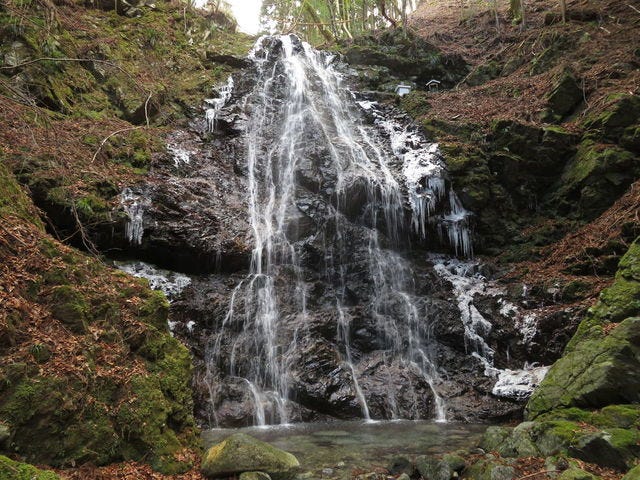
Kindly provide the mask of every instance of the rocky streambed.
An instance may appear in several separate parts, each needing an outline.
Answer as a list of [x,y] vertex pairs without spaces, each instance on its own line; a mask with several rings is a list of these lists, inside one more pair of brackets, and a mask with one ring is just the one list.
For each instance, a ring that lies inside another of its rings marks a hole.
[[476,447],[487,425],[454,423],[448,424],[420,421],[371,422],[353,421],[339,421],[329,423],[297,424],[264,428],[246,428],[237,430],[215,429],[203,432],[203,440],[206,447],[215,445],[232,435],[238,433],[249,435],[295,455],[301,465],[298,474],[305,478],[320,478],[347,479],[359,474],[375,472],[396,476],[403,473],[412,474],[416,463],[422,465],[429,458],[462,449],[466,450]]

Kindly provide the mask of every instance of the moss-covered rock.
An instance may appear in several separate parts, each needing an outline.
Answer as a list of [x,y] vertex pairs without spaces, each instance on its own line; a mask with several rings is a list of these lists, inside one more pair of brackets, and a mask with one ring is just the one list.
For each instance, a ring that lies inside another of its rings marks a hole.
[[637,443],[640,436],[638,430],[608,429],[605,431],[584,434],[574,442],[569,448],[569,454],[574,457],[588,462],[615,469],[621,471],[625,471],[632,466],[640,455],[640,448]]
[[25,463],[21,463],[10,459],[5,456],[0,455],[0,477],[4,480],[60,480],[60,478],[55,472],[41,470],[31,465]]
[[271,477],[266,473],[257,471],[255,472],[244,472],[239,475],[239,480],[271,480]]
[[564,471],[558,476],[558,480],[596,480],[601,478],[590,473],[576,467],[570,467]]
[[[590,309],[566,349],[562,358],[555,363],[526,406],[525,418],[537,420],[515,427],[529,433],[529,438],[542,455],[552,455],[565,450],[577,458],[622,470],[629,467],[640,455],[638,444],[640,437],[640,335],[640,318],[634,317],[640,310],[640,242],[635,241],[621,260],[614,283],[602,292],[598,303]],[[513,434],[501,440],[504,435],[494,435],[497,451],[523,442]]]
[[541,385],[534,393],[527,407],[527,416],[531,418],[555,408],[573,406],[596,408],[613,403],[625,403],[639,401],[640,383],[640,317],[625,319],[607,335],[597,334],[573,345],[558,362],[554,364]]
[[342,45],[340,50],[351,65],[368,67],[373,66],[384,67],[396,78],[414,77],[418,84],[423,84],[434,78],[442,82],[443,86],[451,87],[458,83],[467,73],[467,66],[461,56],[443,54],[433,45],[410,32],[399,29],[390,29],[377,36],[365,36],[359,37]]
[[502,65],[495,61],[491,61],[487,63],[479,65],[470,72],[468,76],[464,79],[464,83],[470,86],[476,86],[481,85],[500,76],[503,69]]
[[74,333],[81,333],[85,332],[90,318],[90,310],[89,305],[85,297],[80,293],[78,288],[70,285],[62,285],[57,287],[53,290],[52,299],[53,297],[52,310],[53,315],[70,328]]
[[464,471],[464,478],[468,478],[476,480],[512,480],[515,476],[515,469],[492,458],[483,460],[479,460]]
[[640,98],[635,95],[619,94],[611,97],[609,105],[604,111],[594,118],[588,119],[585,123],[585,129],[591,130],[590,135],[611,142],[617,142],[625,133],[627,128],[637,125],[640,121]]
[[0,154],[0,218],[5,218],[9,216],[16,216],[42,229],[44,228],[42,222],[38,216],[37,209],[34,207],[26,193],[18,183],[13,175],[6,166],[4,157]]
[[446,461],[424,455],[421,455],[416,458],[415,462],[416,468],[422,478],[434,480],[449,480],[452,476],[454,471]]
[[615,146],[598,144],[590,140],[584,140],[580,145],[574,158],[566,165],[556,189],[550,198],[550,202],[559,213],[576,218],[593,219],[611,205],[628,187],[634,180],[640,176],[640,164],[634,154]]
[[212,478],[226,477],[250,471],[261,471],[266,473],[275,480],[282,480],[292,478],[297,474],[300,465],[297,459],[291,454],[276,448],[266,443],[244,434],[234,434],[222,442],[212,447],[206,452],[201,469],[205,476]]
[[637,465],[629,470],[622,479],[623,480],[640,480],[640,465]]
[[580,102],[581,104],[583,97],[583,93],[576,80],[573,74],[570,70],[564,70],[556,80],[552,89],[547,97],[548,107],[552,116],[556,116],[559,121],[573,111]]

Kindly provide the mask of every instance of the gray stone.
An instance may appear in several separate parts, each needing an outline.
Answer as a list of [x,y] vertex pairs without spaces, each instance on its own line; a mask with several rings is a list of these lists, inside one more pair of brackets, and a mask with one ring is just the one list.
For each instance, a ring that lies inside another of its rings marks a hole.
[[500,465],[491,468],[490,473],[490,480],[512,480],[515,476],[515,471],[513,467]]
[[427,456],[419,456],[416,460],[416,468],[422,477],[429,480],[451,480],[453,473],[453,471],[447,462]]
[[405,474],[412,475],[414,471],[414,467],[413,463],[409,458],[402,456],[397,456],[392,459],[387,468],[390,474],[396,476],[394,475]]
[[487,428],[479,445],[483,450],[488,452],[493,451],[497,451],[498,447],[510,436],[511,429],[504,427],[496,426],[492,426]]

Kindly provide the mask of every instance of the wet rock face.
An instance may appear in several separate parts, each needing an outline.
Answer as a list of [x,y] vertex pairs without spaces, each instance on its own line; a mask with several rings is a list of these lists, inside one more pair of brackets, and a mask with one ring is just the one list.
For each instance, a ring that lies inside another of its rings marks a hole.
[[[244,145],[232,130],[243,122],[235,111],[229,110],[217,124],[224,124],[227,132],[210,132],[204,119],[192,123],[189,130],[174,131],[167,137],[167,153],[155,159],[146,184],[129,187],[133,200],[123,200],[123,207],[130,218],[120,218],[116,225],[105,225],[98,234],[101,242],[122,252],[127,256],[134,256],[173,270],[192,273],[204,273],[216,271],[231,272],[247,268],[251,249],[250,227],[247,221],[247,182],[237,167],[237,159],[243,156]],[[131,202],[136,202],[140,207],[138,222],[139,237],[132,236],[130,229],[135,221],[131,212]]]
[[[445,400],[449,420],[510,419],[519,413],[522,404],[492,396],[496,379],[486,374],[487,368],[474,354],[454,283],[434,270],[434,263],[421,248],[439,244],[439,229],[430,224],[426,241],[411,230],[409,203],[395,146],[374,146],[382,133],[374,115],[360,115],[350,109],[334,119],[336,105],[314,104],[317,109],[301,108],[299,115],[307,121],[284,126],[278,114],[299,107],[300,98],[287,90],[287,64],[277,60],[285,49],[309,56],[300,42],[266,39],[255,57],[256,67],[235,81],[231,101],[216,109],[211,122],[194,122],[190,131],[174,132],[169,138],[169,155],[157,161],[148,185],[134,187],[123,204],[132,222],[117,234],[127,252],[152,260],[159,265],[198,274],[172,304],[173,333],[190,345],[194,360],[196,413],[203,424],[236,427],[254,424],[355,417],[434,419],[441,395]],[[530,354],[542,348],[513,342],[524,337],[493,291],[478,290],[471,298],[475,309],[494,324],[481,333],[494,353],[495,367],[521,369]],[[266,229],[262,202],[271,197],[276,204],[284,194],[291,200],[275,209],[278,216]],[[381,107],[379,115],[388,115],[405,134],[413,132],[394,108]],[[269,89],[261,103],[251,96],[265,71],[272,75],[265,84]],[[358,164],[360,151],[372,158],[389,158],[387,165]],[[305,92],[308,97],[327,95],[325,84]],[[361,149],[352,147],[357,134],[368,140]],[[433,211],[445,218],[447,206],[435,205]],[[340,121],[358,122],[354,133]],[[441,177],[440,188],[448,194],[447,180]],[[408,251],[409,240],[417,242],[412,253]],[[387,168],[385,178],[374,170]],[[425,181],[422,194],[433,188]],[[268,113],[256,122],[259,111]],[[251,252],[258,240],[263,246]],[[324,81],[312,76],[308,82]]]

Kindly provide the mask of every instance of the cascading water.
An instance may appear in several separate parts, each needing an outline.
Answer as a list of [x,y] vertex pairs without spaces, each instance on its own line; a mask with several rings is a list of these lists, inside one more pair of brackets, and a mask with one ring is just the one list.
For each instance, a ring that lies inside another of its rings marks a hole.
[[[234,288],[225,317],[214,327],[206,349],[206,380],[210,394],[212,422],[218,424],[223,394],[252,402],[253,422],[259,425],[289,422],[303,416],[299,400],[327,411],[327,402],[341,405],[364,418],[445,418],[445,405],[437,389],[441,381],[433,356],[429,306],[418,293],[413,269],[401,253],[414,231],[422,240],[431,232],[462,254],[472,254],[467,213],[446,181],[446,174],[435,144],[430,144],[416,131],[384,118],[375,103],[359,101],[346,87],[334,56],[314,50],[294,36],[261,37],[250,54],[255,66],[255,85],[242,103],[246,116],[246,173],[249,191],[248,205],[254,243],[249,274]],[[303,365],[313,361],[328,377],[321,392],[309,387]],[[338,381],[342,378],[350,378],[348,392]],[[319,319],[334,326],[332,331],[321,328]],[[364,122],[372,114],[374,122]]]

